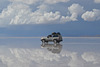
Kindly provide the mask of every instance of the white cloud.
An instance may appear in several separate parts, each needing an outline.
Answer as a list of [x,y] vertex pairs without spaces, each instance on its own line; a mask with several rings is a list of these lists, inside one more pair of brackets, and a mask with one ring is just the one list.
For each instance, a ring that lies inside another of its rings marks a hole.
[[86,21],[93,21],[100,20],[100,10],[97,9],[93,9],[93,11],[86,11],[82,16],[82,18]]
[[68,6],[68,10],[69,10],[71,14],[75,13],[79,15],[83,13],[84,11],[83,6],[82,6],[78,4],[72,4],[69,8]]
[[49,10],[48,9],[49,7],[47,5],[43,4],[37,7],[39,9],[36,11],[40,12],[44,12],[45,10],[45,12]]
[[49,24],[47,23],[52,24],[64,23],[70,21],[77,21],[77,17],[79,16],[84,12],[83,7],[78,4],[72,4],[69,8],[68,6],[69,13],[72,15],[70,16],[66,16],[66,17],[61,15],[59,11],[54,12],[50,11],[49,10],[49,6],[45,4],[39,5],[37,8],[39,9],[33,12],[32,11],[30,7],[29,6],[29,5],[22,3],[13,3],[11,4],[6,8],[4,9],[0,15],[0,21],[2,22],[1,25],[17,24]]
[[61,2],[67,2],[71,0],[44,0],[44,2],[49,4],[53,4]]
[[8,9],[4,9],[0,15],[0,21],[4,23],[1,23],[5,25],[6,23],[6,25],[11,24],[42,24],[46,23],[44,24],[51,23],[58,23],[56,22],[60,23],[58,21],[60,20],[60,16],[61,16],[59,12],[57,10],[55,13],[51,12],[46,12],[46,6],[44,5],[38,7],[39,9],[34,12],[32,12],[28,5],[23,4],[21,3],[22,4],[14,3],[10,5],[6,8]]
[[[69,7],[68,8],[68,13],[66,8],[66,15],[67,14],[65,17],[65,12],[63,13],[62,13],[65,8],[61,9],[60,8],[64,6],[60,6],[59,11],[58,8],[56,9],[54,8],[58,7],[59,7],[57,3],[58,3],[64,2],[63,3],[70,1],[71,0],[7,0],[11,2],[10,3],[6,8],[4,8],[0,14],[0,26],[4,25],[15,24],[48,24],[48,23],[50,24],[55,23],[55,24],[68,22],[71,21],[78,21],[78,16],[79,18],[82,14],[82,18],[86,21],[91,21],[100,20],[100,10],[94,9],[92,10],[94,11],[89,11],[85,12],[84,7],[79,4],[73,4]],[[100,0],[95,0],[95,2],[99,3]],[[54,7],[50,7],[52,6],[54,5]],[[55,5],[57,4],[57,6]],[[34,4],[36,5],[33,5]],[[32,7],[33,6],[35,7]],[[67,9],[67,6],[66,7]]]
[[[0,20],[2,22],[2,24],[7,25],[10,24],[13,21],[14,18],[16,18],[16,20],[14,20],[16,22],[22,24],[25,19],[25,18],[27,16],[27,14],[29,14],[30,12],[29,6],[23,4],[15,4],[15,3],[12,4],[8,6],[7,9],[4,9],[0,15]],[[20,22],[17,22],[19,20]],[[23,19],[24,19],[24,20]],[[22,22],[21,21],[22,21]]]
[[52,13],[54,12],[48,12],[50,13],[46,12],[42,13],[36,12],[35,11],[32,15],[31,21],[33,21],[37,24],[43,24],[52,23],[50,24],[55,23],[59,22],[57,23],[59,23],[60,17],[60,13],[58,12]]
[[8,1],[15,2],[19,2],[27,4],[34,4],[38,2],[40,2],[48,4],[55,4],[61,2],[67,2],[71,0],[10,0]]
[[[78,4],[72,4],[69,8],[68,6],[68,11],[66,16],[62,16],[62,12],[61,14],[60,11],[56,11],[54,10],[53,12],[52,8],[48,8],[50,7],[50,5],[62,2],[67,2],[70,0],[51,0],[53,1],[49,0],[9,0],[11,3],[6,7],[8,8],[3,9],[1,13],[0,14],[0,23],[1,21],[0,25],[2,26],[2,25],[17,24],[56,24],[63,23],[71,21],[78,21],[78,19],[76,19],[82,15],[82,18],[85,20],[89,19],[85,16],[84,10],[85,11],[83,7],[84,6],[82,6]],[[100,18],[98,17],[100,16],[96,14],[99,13],[99,10],[95,10],[94,8],[93,12],[95,13],[95,16],[93,16],[93,19],[96,15],[96,20],[99,20]],[[33,9],[31,5],[34,4],[36,4],[39,3],[36,7],[36,9]],[[88,17],[90,17],[89,14]],[[67,9],[65,10],[67,11]]]
[[65,18],[63,15],[61,20],[65,22],[70,21],[77,21],[77,17],[79,16],[85,11],[81,5],[77,4],[72,4],[69,8],[68,6],[69,13],[70,11],[71,16],[66,16]]
[[34,3],[39,2],[39,0],[10,0],[8,1],[15,2],[16,2],[28,4],[36,4]]
[[100,3],[100,0],[94,0],[95,3]]

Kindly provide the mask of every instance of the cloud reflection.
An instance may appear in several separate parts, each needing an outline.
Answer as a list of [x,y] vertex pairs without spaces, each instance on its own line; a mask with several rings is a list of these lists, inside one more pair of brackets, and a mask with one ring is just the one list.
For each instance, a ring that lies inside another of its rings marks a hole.
[[[37,48],[15,48],[1,47],[0,45],[0,66],[5,67],[35,67],[33,66],[38,67],[99,67],[100,65],[100,53],[90,52],[85,52],[81,54],[77,53],[79,52],[74,52],[66,50],[62,50],[61,52],[62,46],[60,45],[55,46],[52,44],[48,44],[47,46],[46,44],[44,48],[49,48],[47,49],[51,51],[46,51],[45,49]],[[56,51],[52,51],[55,49],[56,49]],[[57,54],[58,52],[60,54]],[[57,50],[57,53],[56,52]],[[55,53],[52,53],[53,52]]]
[[[0,48],[0,67],[100,67],[100,54],[99,49],[100,47],[99,46],[100,44],[86,44],[82,44],[82,42],[85,43],[89,43],[89,42],[92,43],[93,39],[91,40],[82,39],[71,39],[71,42],[70,39],[67,39],[63,41],[63,44],[44,44],[40,45],[41,41],[39,44],[39,39],[15,39],[7,40],[9,39],[5,40],[6,39],[2,40],[1,39]],[[95,43],[99,43],[100,40],[96,39],[96,40],[94,38],[94,42],[95,41],[97,42]],[[80,41],[81,43],[80,44],[73,44],[75,42],[78,43],[79,40],[82,40]],[[94,49],[99,51],[98,52],[94,51]],[[5,44],[6,45],[1,45],[1,44]],[[75,40],[76,40],[78,41],[76,42]],[[39,47],[41,46],[42,48]],[[88,42],[86,42],[87,40]],[[71,44],[69,44],[70,42]],[[98,48],[96,48],[97,46]]]

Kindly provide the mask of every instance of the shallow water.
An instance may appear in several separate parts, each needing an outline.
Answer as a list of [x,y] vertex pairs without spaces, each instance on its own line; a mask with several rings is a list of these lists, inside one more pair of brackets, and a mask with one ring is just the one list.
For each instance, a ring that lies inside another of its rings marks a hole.
[[77,37],[79,38],[65,38],[62,40],[64,41],[59,44],[56,44],[56,45],[51,42],[47,44],[42,44],[40,40],[40,38],[0,38],[0,67],[99,67],[100,65],[100,38],[94,37],[83,38]]

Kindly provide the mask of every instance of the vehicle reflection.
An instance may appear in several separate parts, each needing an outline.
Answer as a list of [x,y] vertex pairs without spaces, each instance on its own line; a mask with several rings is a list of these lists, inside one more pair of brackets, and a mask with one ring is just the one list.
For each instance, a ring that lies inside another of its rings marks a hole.
[[41,48],[46,48],[47,50],[53,52],[51,53],[55,53],[59,54],[60,53],[62,49],[62,45],[60,44],[43,44],[42,43]]

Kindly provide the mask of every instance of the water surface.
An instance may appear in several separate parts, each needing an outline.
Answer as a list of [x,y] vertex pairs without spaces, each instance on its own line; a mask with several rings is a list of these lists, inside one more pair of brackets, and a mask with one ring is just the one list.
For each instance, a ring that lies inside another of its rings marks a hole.
[[51,42],[51,43],[46,44],[42,44],[40,40],[40,38],[0,38],[0,67],[99,67],[100,65],[100,38],[94,37],[82,38],[78,37],[80,38],[64,38],[62,43],[61,41],[61,43],[56,45]]

